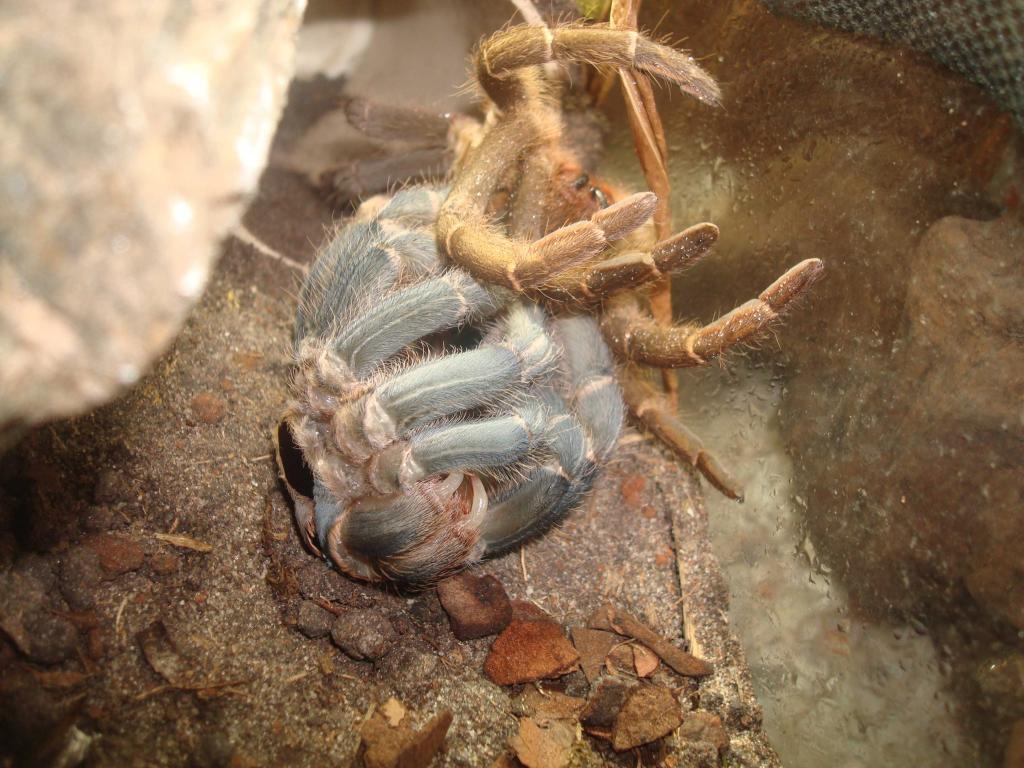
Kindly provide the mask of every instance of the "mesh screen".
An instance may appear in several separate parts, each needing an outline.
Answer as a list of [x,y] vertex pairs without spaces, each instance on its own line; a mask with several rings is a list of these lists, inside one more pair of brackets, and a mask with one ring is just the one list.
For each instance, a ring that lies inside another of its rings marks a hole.
[[762,0],[772,11],[849,31],[904,43],[931,56],[985,88],[1001,105],[1014,113],[1019,125],[1024,125],[1024,0]]

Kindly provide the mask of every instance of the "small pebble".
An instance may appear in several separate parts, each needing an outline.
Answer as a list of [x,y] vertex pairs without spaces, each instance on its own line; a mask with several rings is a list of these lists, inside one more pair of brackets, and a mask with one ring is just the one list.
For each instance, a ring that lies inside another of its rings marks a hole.
[[448,615],[453,634],[460,640],[469,640],[496,634],[504,629],[512,619],[512,606],[502,584],[493,576],[477,576],[464,572],[440,582],[437,587],[438,598]]
[[95,551],[99,558],[100,565],[104,572],[113,576],[136,570],[142,566],[144,561],[144,553],[142,547],[134,540],[126,535],[116,534],[100,534],[86,539],[86,544]]
[[45,664],[57,664],[69,658],[73,654],[77,644],[78,634],[76,628],[68,621],[44,609],[40,608],[27,615],[23,620],[28,646],[26,654],[29,659]]
[[332,640],[341,650],[352,658],[358,660],[374,661],[383,657],[391,650],[397,635],[389,619],[374,609],[357,609],[348,611],[337,618],[330,630]]
[[60,589],[62,594],[74,611],[84,611],[92,608],[95,603],[95,592],[103,576],[100,560],[95,550],[84,546],[74,548],[65,555],[61,562]]
[[159,575],[169,575],[177,572],[180,566],[180,558],[175,553],[164,550],[159,550],[150,554],[147,559],[150,569],[155,573]]
[[93,492],[96,505],[113,504],[130,500],[132,496],[131,485],[122,473],[112,470],[105,470],[99,474]]
[[108,531],[113,528],[118,527],[118,523],[123,519],[107,506],[90,506],[83,520],[83,527],[86,532],[91,533],[100,533]]
[[324,637],[330,633],[334,619],[334,615],[318,605],[310,601],[301,601],[296,622],[296,628],[307,637],[314,639]]

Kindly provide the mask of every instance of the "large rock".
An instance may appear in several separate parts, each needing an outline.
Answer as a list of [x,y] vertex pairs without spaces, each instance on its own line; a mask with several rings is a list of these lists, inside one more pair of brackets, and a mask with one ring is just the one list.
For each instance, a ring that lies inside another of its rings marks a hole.
[[81,411],[105,400],[140,377],[153,357],[165,348],[203,288],[221,236],[235,223],[263,168],[291,72],[295,34],[305,0],[241,0],[193,5],[164,0],[142,3],[120,0],[107,3],[13,1],[0,12],[5,34],[0,41],[0,59],[4,73],[0,94],[0,341],[0,444],[10,441],[24,425]]

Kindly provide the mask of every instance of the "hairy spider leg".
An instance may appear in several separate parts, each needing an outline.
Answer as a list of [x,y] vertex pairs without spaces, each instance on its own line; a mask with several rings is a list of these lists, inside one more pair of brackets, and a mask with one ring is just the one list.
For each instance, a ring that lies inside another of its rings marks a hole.
[[639,32],[596,26],[566,25],[557,27],[527,26],[513,27],[495,34],[485,40],[477,50],[475,59],[477,79],[483,89],[500,109],[505,110],[530,98],[536,88],[530,81],[530,75],[519,77],[522,72],[549,62],[584,62],[611,69],[629,67],[675,83],[682,90],[709,104],[717,105],[720,101],[720,91],[714,80],[694,60],[689,54],[651,41]]
[[608,304],[602,320],[604,336],[612,350],[623,359],[662,368],[676,368],[702,365],[718,356],[732,346],[753,337],[778,318],[783,310],[802,294],[823,274],[824,266],[820,259],[808,259],[791,268],[754,299],[734,309],[714,322],[704,326],[684,324],[665,327],[658,324],[641,308],[634,297],[626,294],[614,297]]
[[743,497],[742,489],[737,482],[712,453],[705,449],[700,439],[682,423],[670,401],[647,382],[638,370],[626,370],[620,378],[625,401],[629,409],[644,427],[685,461],[696,469],[717,489],[729,498],[742,501]]
[[367,304],[367,297],[378,296],[400,283],[439,271],[440,263],[433,226],[439,208],[447,192],[445,188],[415,187],[398,192],[380,211],[370,215],[376,202],[368,201],[357,214],[357,220],[339,231],[314,262],[301,292],[295,332],[296,343],[309,336],[321,336],[333,331],[341,318],[346,318]]
[[623,402],[614,378],[614,363],[595,321],[588,316],[572,316],[554,320],[554,330],[563,347],[569,398],[550,387],[543,392],[543,400],[551,415],[546,439],[551,459],[531,471],[526,480],[496,498],[484,522],[481,534],[487,556],[509,551],[561,521],[581,500],[592,484],[599,468],[609,456],[619,436],[623,414]]
[[491,129],[485,141],[469,152],[462,170],[454,182],[437,220],[437,235],[449,257],[481,282],[521,291],[540,286],[554,275],[594,259],[650,218],[657,204],[656,196],[648,192],[635,194],[596,212],[588,219],[564,226],[532,242],[513,239],[487,220],[486,211],[490,200],[506,170],[519,161],[523,154],[543,141],[547,130],[557,130],[557,125],[546,129],[536,124],[536,116],[526,113],[510,118]]
[[[383,570],[401,568],[404,580],[427,580],[445,569],[456,569],[468,556],[465,548],[476,541],[475,527],[486,508],[486,494],[480,480],[469,473],[491,470],[508,471],[537,449],[546,420],[541,410],[522,397],[531,386],[550,377],[556,370],[559,353],[545,326],[545,312],[536,306],[517,301],[498,319],[490,341],[477,349],[414,364],[393,376],[387,374],[372,391],[339,408],[332,420],[332,433],[353,465],[367,464],[367,475],[375,494],[358,499],[344,510],[331,498],[331,504],[315,510],[317,536],[342,569],[352,571],[354,560]],[[469,411],[500,406],[517,398],[524,403],[507,415],[460,423],[436,424],[441,420]],[[447,541],[445,532],[450,529],[459,546]],[[456,554],[462,561],[449,562]]]
[[333,350],[356,378],[366,378],[379,365],[423,337],[486,317],[496,311],[494,296],[462,272],[452,271],[400,289],[378,300],[376,304],[339,327],[337,335],[332,337]]
[[718,238],[719,230],[714,224],[701,222],[657,244],[649,253],[636,251],[624,252],[564,273],[553,278],[538,291],[546,300],[578,305],[598,304],[615,293],[637,288],[660,280],[667,275],[678,273],[692,266],[705,256]]
[[510,402],[523,394],[536,382],[550,377],[557,369],[559,351],[546,331],[544,311],[535,306],[517,301],[500,317],[492,333],[493,339],[473,350],[450,354],[432,360],[416,363],[398,372],[385,372],[378,384],[357,399],[340,405],[331,420],[338,447],[354,462],[360,463],[389,444],[433,423],[466,412]]
[[514,409],[511,415],[431,428],[415,434],[408,442],[393,444],[371,462],[370,481],[383,493],[356,499],[325,533],[327,551],[340,566],[353,559],[362,560],[381,573],[410,582],[430,581],[478,559],[484,554],[478,531],[488,512],[487,495],[477,474],[489,470],[506,471],[538,449],[548,421],[544,408],[534,403],[526,403]]

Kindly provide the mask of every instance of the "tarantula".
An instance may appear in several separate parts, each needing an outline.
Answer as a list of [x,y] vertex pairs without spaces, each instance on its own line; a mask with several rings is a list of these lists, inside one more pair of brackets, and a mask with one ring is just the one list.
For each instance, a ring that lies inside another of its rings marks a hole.
[[[562,519],[587,490],[618,439],[625,401],[639,420],[729,496],[740,496],[735,484],[644,380],[629,368],[616,380],[612,352],[627,362],[674,368],[702,364],[765,327],[821,273],[821,262],[809,259],[788,271],[758,297],[705,327],[656,325],[629,291],[691,264],[705,254],[718,236],[713,224],[700,224],[653,244],[648,223],[657,201],[651,192],[621,196],[584,174],[563,135],[562,109],[541,64],[580,61],[641,70],[672,82],[707,103],[718,103],[718,86],[688,56],[630,31],[579,25],[559,27],[514,27],[487,38],[474,54],[476,80],[490,104],[486,124],[458,132],[451,187],[419,186],[365,202],[317,260],[304,287],[296,326],[296,393],[279,430],[281,471],[292,492],[298,525],[311,549],[326,553],[341,570],[361,578],[422,582],[437,578],[488,555],[508,550]],[[432,353],[438,334],[463,326],[481,331],[475,348]]]

